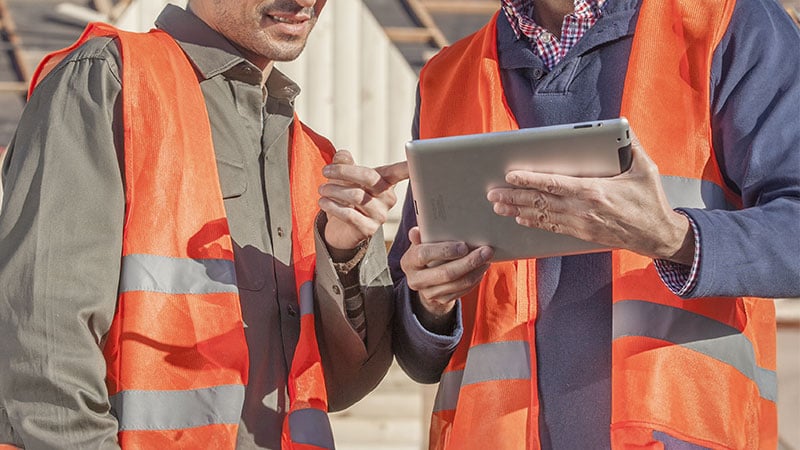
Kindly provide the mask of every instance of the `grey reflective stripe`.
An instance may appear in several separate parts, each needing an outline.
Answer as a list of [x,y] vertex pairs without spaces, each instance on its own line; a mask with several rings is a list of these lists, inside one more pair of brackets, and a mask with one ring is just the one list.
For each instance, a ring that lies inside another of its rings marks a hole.
[[112,413],[118,418],[120,431],[177,430],[216,424],[239,424],[244,398],[245,387],[241,385],[224,385],[204,389],[175,391],[153,391],[133,390],[123,391],[110,397]]
[[120,292],[144,291],[171,294],[200,294],[229,292],[238,293],[233,261],[218,259],[188,259],[141,254],[123,256],[120,285]]
[[303,283],[300,287],[299,292],[299,303],[301,315],[309,314],[313,314],[314,310],[314,302],[313,283],[309,281]]
[[316,409],[308,408],[310,409],[302,409],[289,413],[289,420],[290,435],[293,442],[302,444],[311,445],[327,449],[334,449],[334,440],[329,420],[327,414],[323,411]]
[[461,386],[464,370],[462,370],[443,373],[437,391],[433,409],[433,412],[452,410],[456,409],[458,399]]
[[470,348],[467,355],[467,359],[464,371],[446,372],[441,379],[433,411],[455,409],[461,387],[482,382],[531,378],[530,351],[529,343],[525,341],[505,341],[479,345]]
[[661,175],[661,181],[671,208],[683,207],[690,208],[732,210],[737,209],[727,201],[723,189],[716,184],[709,181],[697,179],[673,176]]
[[759,389],[761,398],[774,402],[777,398],[777,372],[757,366],[753,345],[748,338],[736,329],[718,321],[681,309],[639,300],[627,300],[615,303],[613,307],[613,339],[629,336],[642,336],[662,340],[693,350],[731,366],[755,382]]

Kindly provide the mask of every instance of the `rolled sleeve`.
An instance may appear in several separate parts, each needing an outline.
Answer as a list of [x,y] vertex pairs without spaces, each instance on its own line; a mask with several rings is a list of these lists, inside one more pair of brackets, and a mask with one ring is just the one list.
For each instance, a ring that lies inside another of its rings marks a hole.
[[687,217],[691,226],[693,233],[694,246],[693,261],[690,266],[666,260],[657,259],[653,262],[662,281],[676,296],[688,297],[696,285],[698,272],[700,263],[701,247],[699,231],[694,221],[687,214],[678,209],[677,212]]
[[412,302],[417,301],[416,294],[407,287],[404,280],[396,288],[397,316],[394,334],[394,351],[401,368],[415,381],[428,384],[438,382],[443,371],[449,362],[451,356],[463,336],[463,328],[461,306],[461,300],[456,302],[455,321],[451,334],[445,335],[436,334],[429,331],[423,326],[413,311]]
[[315,290],[317,314],[316,319],[317,336],[326,377],[330,407],[332,411],[344,409],[362,398],[376,387],[386,374],[392,361],[391,343],[392,339],[391,326],[393,311],[393,295],[391,279],[389,275],[383,234],[381,229],[372,237],[365,253],[357,268],[366,322],[366,343],[361,338],[348,319],[344,304],[345,288],[341,282],[320,232],[321,220],[318,216],[315,232],[316,257]]

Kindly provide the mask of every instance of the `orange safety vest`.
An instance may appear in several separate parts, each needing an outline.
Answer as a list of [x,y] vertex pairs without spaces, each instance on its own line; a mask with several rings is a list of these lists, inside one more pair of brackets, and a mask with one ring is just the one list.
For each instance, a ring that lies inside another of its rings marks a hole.
[[[95,36],[117,37],[123,63],[122,69],[126,207],[118,304],[104,350],[111,407],[118,420],[120,446],[129,449],[235,449],[248,372],[248,358],[235,273],[231,238],[223,204],[208,116],[200,86],[192,66],[176,42],[166,32],[128,33],[104,24],[91,24],[73,46],[48,56],[36,71],[30,90],[71,51]],[[293,225],[293,260],[301,317],[300,335],[288,379],[290,409],[283,426],[282,441],[284,450],[334,449],[333,439],[327,415],[327,396],[315,330],[313,287],[315,256],[314,224],[317,213],[317,187],[325,181],[320,170],[333,159],[334,146],[294,118],[290,163],[290,178]]]
[[[773,301],[748,298],[702,298],[685,301],[672,294],[660,279],[651,259],[622,250],[612,252],[613,296],[612,391],[610,442],[614,449],[663,449],[663,434],[698,445],[718,449],[764,449],[777,447],[775,329]],[[734,0],[643,0],[640,11],[620,107],[660,170],[663,185],[673,205],[721,210],[741,208],[741,201],[724,183],[712,145],[710,125],[710,68],[713,52],[725,32],[735,4]],[[492,264],[480,285],[462,299],[464,335],[442,377],[435,402],[431,426],[430,448],[453,450],[502,450],[539,449],[535,324],[537,316],[535,259]],[[420,80],[420,138],[427,138],[515,129],[519,127],[505,99],[498,66],[496,16],[483,29],[439,53],[422,70]]]

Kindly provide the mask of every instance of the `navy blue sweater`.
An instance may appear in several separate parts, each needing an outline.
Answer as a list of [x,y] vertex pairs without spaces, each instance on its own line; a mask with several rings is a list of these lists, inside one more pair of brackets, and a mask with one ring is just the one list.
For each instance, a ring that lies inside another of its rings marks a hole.
[[[725,296],[800,297],[800,73],[800,34],[777,2],[770,0],[738,0],[728,31],[714,54],[710,84],[713,142],[727,185],[742,196],[744,209],[737,211],[685,210],[698,226],[701,257],[697,285],[684,297]],[[611,383],[611,253],[540,259],[537,266],[539,306],[536,328],[536,350],[541,411],[540,428],[543,449],[600,449],[610,447],[609,436]],[[603,16],[550,72],[525,41],[517,39],[504,16],[498,18],[498,50],[502,80],[508,102],[522,128],[617,117],[638,9],[638,0],[608,0]],[[409,192],[404,206],[402,222],[389,257],[399,301],[395,351],[399,363],[414,380],[435,383],[463,333],[459,318],[450,336],[428,333],[409,311],[416,294],[408,289],[399,262],[409,244],[407,234],[416,223]],[[418,108],[412,136],[418,138]],[[693,448],[684,443],[672,442],[680,448]]]

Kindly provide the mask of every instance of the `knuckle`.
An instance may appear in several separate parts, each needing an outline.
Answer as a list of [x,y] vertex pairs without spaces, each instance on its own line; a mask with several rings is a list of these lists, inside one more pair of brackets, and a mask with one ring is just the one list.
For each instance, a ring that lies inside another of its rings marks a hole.
[[547,211],[545,211],[547,210],[539,212],[536,216],[536,220],[541,224],[547,223],[549,220],[549,215]]
[[554,179],[549,179],[545,186],[545,191],[552,194],[557,194],[561,191],[561,187],[558,181]]
[[472,270],[476,269],[482,265],[484,264],[484,262],[481,256],[476,252],[474,252],[471,256],[468,261],[469,265],[469,269]]
[[533,205],[536,209],[544,209],[548,207],[548,201],[545,195],[538,193],[539,194],[535,194],[534,198]]
[[388,219],[388,215],[387,211],[383,209],[380,209],[376,211],[374,219],[378,221],[380,224],[385,223]]

